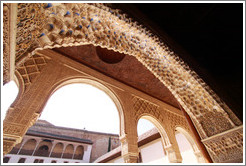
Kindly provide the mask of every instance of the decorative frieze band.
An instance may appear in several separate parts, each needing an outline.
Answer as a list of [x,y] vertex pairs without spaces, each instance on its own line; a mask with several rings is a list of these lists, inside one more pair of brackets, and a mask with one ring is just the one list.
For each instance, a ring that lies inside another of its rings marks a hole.
[[202,141],[206,147],[210,155],[214,162],[218,163],[219,162],[243,162],[243,126],[238,126],[240,127],[237,127],[219,134],[215,135],[203,140]]

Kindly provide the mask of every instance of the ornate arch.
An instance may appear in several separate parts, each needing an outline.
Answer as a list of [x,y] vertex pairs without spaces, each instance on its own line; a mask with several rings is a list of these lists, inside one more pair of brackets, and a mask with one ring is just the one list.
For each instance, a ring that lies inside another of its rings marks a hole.
[[157,129],[160,134],[161,135],[164,146],[164,148],[169,146],[171,145],[170,140],[165,130],[165,129],[157,119],[152,115],[146,113],[142,114],[140,117],[139,115],[138,122],[141,118],[144,119],[149,120],[150,122],[154,124],[154,125]]
[[119,134],[120,136],[125,134],[125,120],[124,109],[121,103],[119,98],[115,92],[109,87],[108,86],[101,83],[97,81],[92,79],[93,78],[79,77],[74,77],[72,78],[68,78],[59,82],[58,82],[53,86],[52,91],[51,91],[49,96],[51,96],[57,90],[66,85],[76,83],[83,83],[91,85],[103,91],[104,92],[111,98],[115,105],[118,111],[119,118],[120,122],[120,132]]
[[[198,76],[195,72],[190,69],[166,44],[161,42],[158,38],[141,26],[127,18],[125,14],[121,14],[119,10],[114,10],[102,4],[89,4],[81,3],[77,4],[73,3],[35,4],[17,4],[17,42],[18,46],[16,50],[16,64],[19,65],[25,60],[25,57],[33,55],[38,50],[49,48],[75,46],[91,44],[130,55],[135,57],[145,66],[168,88],[192,119],[201,137],[204,138],[217,134],[235,127],[235,125],[241,125],[241,122],[234,114]],[[219,121],[214,121],[213,118],[219,118]]]

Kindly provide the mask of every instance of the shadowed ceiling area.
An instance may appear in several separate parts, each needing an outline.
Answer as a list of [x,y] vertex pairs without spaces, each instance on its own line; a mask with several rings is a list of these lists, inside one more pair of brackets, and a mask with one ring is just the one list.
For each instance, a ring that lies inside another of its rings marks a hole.
[[[134,57],[126,55],[119,53],[115,53],[114,51],[105,49],[106,48],[95,47],[92,45],[86,45],[82,46],[58,48],[52,49],[55,51],[71,58],[78,62],[82,63],[100,72],[117,80],[137,89],[145,93],[169,104],[179,109],[179,104],[168,89],[144,66]],[[103,60],[100,58],[104,58],[108,61]],[[115,63],[107,63],[113,61]],[[111,56],[115,54],[115,57]]]

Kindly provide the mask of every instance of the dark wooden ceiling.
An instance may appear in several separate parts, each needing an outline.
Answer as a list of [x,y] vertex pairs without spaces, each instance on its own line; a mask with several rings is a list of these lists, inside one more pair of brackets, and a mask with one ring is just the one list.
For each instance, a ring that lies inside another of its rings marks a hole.
[[[243,121],[243,5],[239,3],[235,4],[229,3],[174,3],[132,3],[130,4],[124,3],[111,4],[113,8],[119,8],[137,21],[142,24],[156,34],[166,43],[205,81],[234,112]],[[62,53],[101,72],[153,96],[174,106],[179,108],[178,104],[167,88],[133,57],[121,55],[116,53],[117,57],[112,60],[112,52],[104,49],[97,49],[92,46],[82,46],[78,47],[72,47],[55,49],[55,51]]]

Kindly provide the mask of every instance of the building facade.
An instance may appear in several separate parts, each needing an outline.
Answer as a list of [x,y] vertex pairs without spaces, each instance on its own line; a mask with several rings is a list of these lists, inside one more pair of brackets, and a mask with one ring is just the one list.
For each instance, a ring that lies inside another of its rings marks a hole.
[[10,153],[4,156],[3,162],[10,163],[74,163],[88,163],[93,162],[97,158],[120,145],[118,135],[103,133],[94,132],[83,130],[61,127],[55,126],[43,120],[38,120],[27,132],[22,141],[13,148]]

